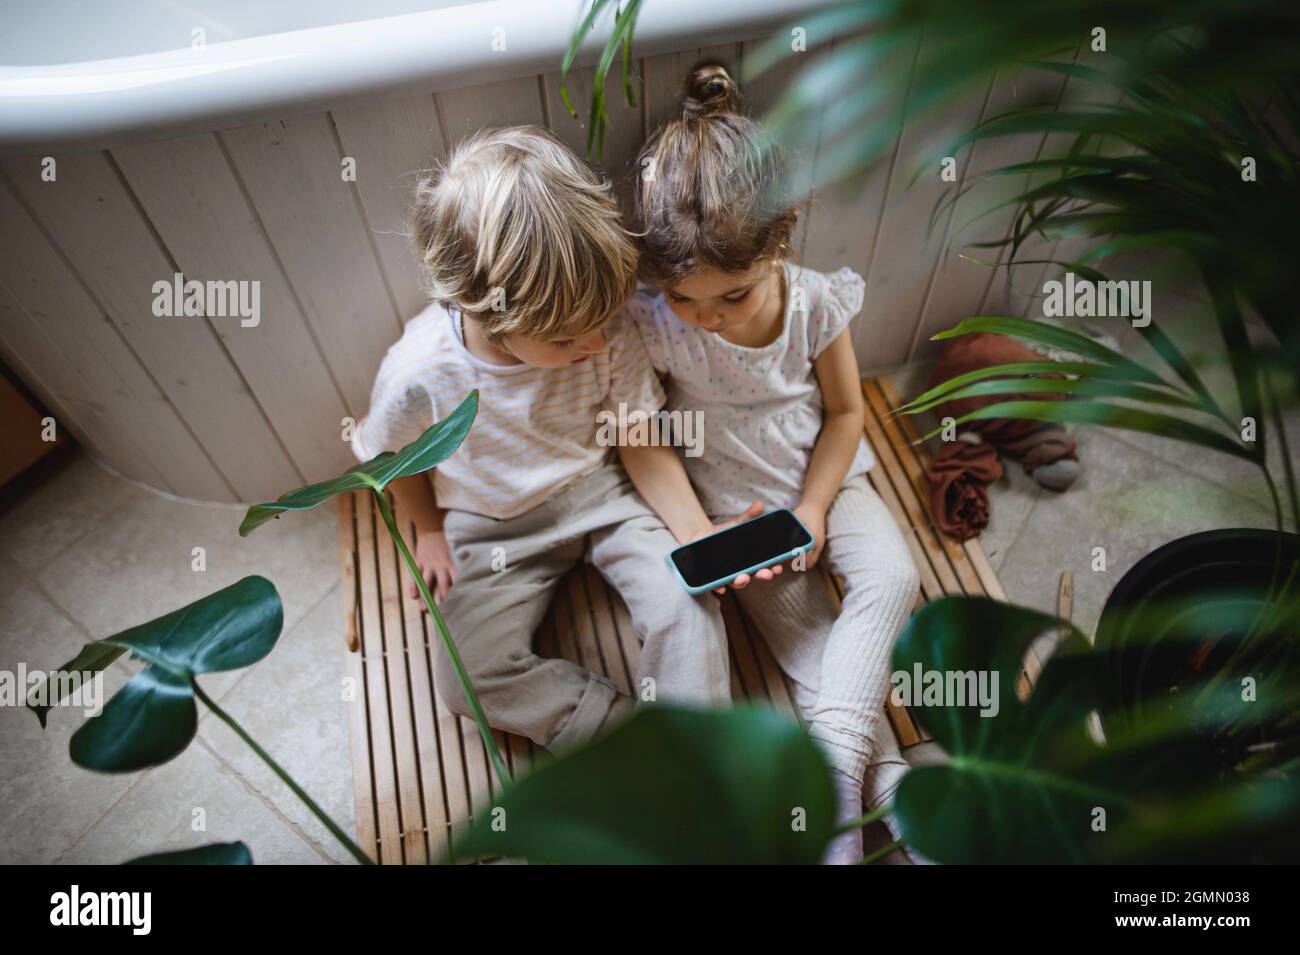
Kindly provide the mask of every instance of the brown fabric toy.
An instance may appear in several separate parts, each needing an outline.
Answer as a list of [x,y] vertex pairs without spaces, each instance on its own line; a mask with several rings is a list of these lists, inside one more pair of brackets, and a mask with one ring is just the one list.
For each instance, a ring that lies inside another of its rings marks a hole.
[[[1077,478],[1080,471],[1075,441],[1055,423],[1023,419],[1001,418],[966,421],[957,441],[945,441],[929,468],[932,513],[943,532],[960,541],[974,537],[987,526],[989,509],[986,485],[1004,473],[996,458],[999,453],[1021,461],[1025,471],[1043,486],[1053,490],[1066,490]],[[930,376],[930,388],[966,372],[999,364],[1044,360],[1044,356],[1005,336],[991,333],[979,333],[953,339]],[[932,409],[937,419],[956,418],[992,404],[1010,400],[1056,400],[1065,397],[1058,393],[981,395],[942,403]]]
[[987,526],[990,514],[987,485],[1003,476],[1004,471],[995,449],[973,433],[967,434],[976,441],[958,440],[944,443],[929,466],[928,473],[931,489],[931,509],[940,528],[947,536],[963,541],[977,535]]

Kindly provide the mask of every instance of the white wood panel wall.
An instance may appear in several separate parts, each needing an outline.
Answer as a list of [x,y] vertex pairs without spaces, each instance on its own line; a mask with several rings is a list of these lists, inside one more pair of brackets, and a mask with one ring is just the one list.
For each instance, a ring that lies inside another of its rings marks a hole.
[[[445,154],[449,144],[482,127],[521,123],[547,124],[581,155],[586,145],[585,115],[594,71],[588,67],[570,78],[570,92],[581,118],[570,117],[561,100],[559,72],[479,86],[344,106],[333,110],[140,145],[57,153],[57,181],[41,181],[41,155],[0,160],[0,355],[93,453],[124,474],[173,493],[207,500],[266,500],[306,481],[323,480],[353,462],[342,438],[344,418],[364,415],[378,362],[425,300],[405,231],[406,207],[419,170]],[[937,142],[1029,96],[1025,78],[1007,74],[932,120],[894,130],[893,150],[861,183],[819,192],[802,217],[796,241],[805,264],[827,271],[846,264],[867,278],[867,303],[853,333],[863,371],[895,366],[933,352],[929,336],[966,316],[1008,304],[992,270],[956,258],[963,244],[1006,234],[1011,212],[965,223],[988,205],[985,192],[960,199],[929,228],[931,211],[953,184],[940,181],[938,162],[917,166]],[[600,171],[622,181],[647,133],[678,109],[682,79],[691,65],[710,57],[739,69],[761,40],[643,58],[636,66],[636,107],[626,106],[617,74],[608,79],[609,126]],[[259,280],[262,322],[252,329],[229,317],[157,318],[151,313],[152,284],[175,273],[197,280]],[[981,143],[955,157],[963,182],[976,171],[1037,156],[1044,142]],[[755,114],[773,105],[797,63],[791,60],[746,90]],[[343,181],[344,160],[355,160],[357,181]]]

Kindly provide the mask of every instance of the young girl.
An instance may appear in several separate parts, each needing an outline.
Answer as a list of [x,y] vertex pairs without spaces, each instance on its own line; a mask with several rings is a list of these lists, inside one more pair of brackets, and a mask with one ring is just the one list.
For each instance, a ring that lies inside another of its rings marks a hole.
[[[690,74],[681,117],[664,124],[645,145],[638,160],[640,177],[633,203],[640,244],[640,277],[646,285],[627,306],[656,368],[668,381],[668,409],[703,411],[704,453],[684,463],[706,513],[713,519],[745,512],[755,499],[772,508],[791,507],[816,540],[804,570],[824,559],[845,584],[845,597],[838,617],[820,574],[792,571],[738,591],[738,599],[762,630],[775,656],[796,685],[798,706],[833,767],[841,820],[887,801],[905,769],[884,714],[891,646],[916,601],[918,577],[900,530],[864,476],[875,461],[863,438],[863,397],[848,325],[862,305],[864,281],[847,268],[828,275],[798,267],[790,259],[796,210],[783,201],[780,157],[757,124],[740,112],[739,89],[722,66],[705,66]],[[863,857],[861,829],[835,840],[826,861],[855,863]]]

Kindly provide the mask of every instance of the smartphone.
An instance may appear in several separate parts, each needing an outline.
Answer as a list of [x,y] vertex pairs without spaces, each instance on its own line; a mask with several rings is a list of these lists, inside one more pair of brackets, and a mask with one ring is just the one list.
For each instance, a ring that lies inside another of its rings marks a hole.
[[679,547],[670,552],[667,557],[668,563],[686,590],[693,594],[705,593],[729,584],[742,574],[752,574],[760,569],[784,562],[811,550],[814,545],[813,537],[790,509],[781,509],[768,512],[750,520]]

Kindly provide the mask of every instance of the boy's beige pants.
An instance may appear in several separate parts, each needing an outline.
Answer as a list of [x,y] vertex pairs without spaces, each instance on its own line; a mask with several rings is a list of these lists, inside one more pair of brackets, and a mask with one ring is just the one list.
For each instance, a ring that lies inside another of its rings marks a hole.
[[[729,658],[724,625],[717,599],[711,594],[692,596],[683,590],[664,560],[677,541],[638,495],[621,466],[613,461],[523,515],[503,520],[451,509],[445,515],[445,532],[456,564],[457,580],[441,609],[491,726],[527,738],[547,748],[568,746],[591,737],[600,727],[619,693],[611,681],[568,660],[538,657],[533,648],[533,639],[561,577],[586,555],[627,603],[642,650],[634,690],[639,701],[674,702],[708,706],[725,705],[730,699]],[[436,688],[451,711],[468,715],[468,705],[446,653],[439,649],[435,672]]]

